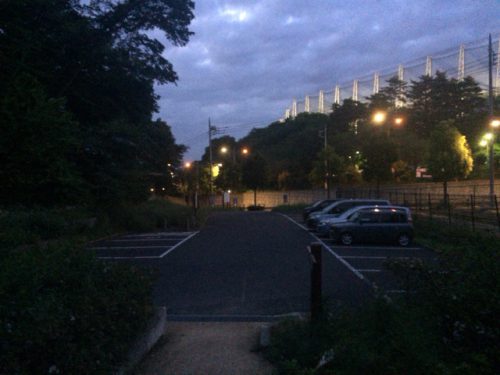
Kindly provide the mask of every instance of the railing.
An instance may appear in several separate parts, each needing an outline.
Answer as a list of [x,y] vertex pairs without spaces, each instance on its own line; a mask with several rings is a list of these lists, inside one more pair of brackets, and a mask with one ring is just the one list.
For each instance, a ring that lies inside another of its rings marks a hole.
[[496,196],[469,194],[436,194],[417,192],[410,193],[406,191],[401,191],[395,190],[387,191],[372,189],[352,189],[341,189],[337,190],[337,198],[376,198],[389,200],[392,204],[404,206],[411,208],[414,216],[422,216],[442,221],[452,225],[457,225],[468,226],[474,231],[479,230],[500,231],[500,217],[498,197]]

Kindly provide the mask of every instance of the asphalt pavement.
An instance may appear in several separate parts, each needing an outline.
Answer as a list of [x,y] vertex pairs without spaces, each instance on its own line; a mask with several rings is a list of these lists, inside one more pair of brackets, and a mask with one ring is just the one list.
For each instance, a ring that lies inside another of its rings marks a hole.
[[[270,320],[273,316],[295,312],[308,312],[310,302],[310,259],[306,247],[316,240],[307,232],[282,215],[268,212],[220,212],[212,215],[198,233],[160,259],[147,260],[147,264],[158,270],[158,278],[154,293],[154,300],[157,305],[166,306],[169,320],[182,320],[247,321]],[[371,288],[334,257],[324,252],[323,289],[325,299],[338,300],[348,304],[358,304],[371,295]],[[135,260],[142,263],[146,261]]]

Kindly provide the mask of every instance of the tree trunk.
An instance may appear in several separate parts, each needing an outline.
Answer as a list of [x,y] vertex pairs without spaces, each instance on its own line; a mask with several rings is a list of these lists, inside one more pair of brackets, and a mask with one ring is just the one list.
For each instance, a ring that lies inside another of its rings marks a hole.
[[443,188],[444,200],[443,200],[446,206],[448,205],[448,200],[447,185],[447,181],[446,179],[443,183]]

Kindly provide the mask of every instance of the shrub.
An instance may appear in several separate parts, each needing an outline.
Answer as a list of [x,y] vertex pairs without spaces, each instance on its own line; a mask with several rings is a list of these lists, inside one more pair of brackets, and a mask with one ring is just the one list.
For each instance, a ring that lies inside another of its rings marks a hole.
[[192,219],[193,213],[192,208],[175,204],[162,199],[156,199],[136,205],[124,205],[114,209],[110,215],[115,221],[114,223],[118,230],[133,231],[149,231],[170,228],[180,228],[185,229],[188,222]]
[[143,271],[129,266],[102,263],[86,250],[75,248],[69,244],[49,245],[47,249],[34,248],[12,252],[1,261],[0,269],[0,374],[36,374],[51,373],[74,374],[109,374],[124,359],[130,344],[145,324],[151,313],[151,292],[152,278]]
[[265,209],[265,207],[261,205],[251,205],[247,207],[247,210],[250,211],[260,211]]
[[304,208],[308,206],[307,204],[294,204],[292,205],[281,205],[277,206],[272,209],[273,212],[290,213],[300,213],[302,212]]

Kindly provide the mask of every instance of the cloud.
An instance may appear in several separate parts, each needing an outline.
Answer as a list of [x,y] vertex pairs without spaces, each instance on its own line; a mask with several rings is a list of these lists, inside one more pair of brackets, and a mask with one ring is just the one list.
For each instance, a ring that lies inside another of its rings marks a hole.
[[474,1],[462,0],[421,0],[417,2],[398,0],[358,0],[347,2],[328,0],[317,0],[313,2],[258,0],[226,1],[204,0],[196,3],[195,18],[191,27],[195,34],[185,47],[166,46],[165,57],[171,61],[179,76],[177,85],[158,86],[156,91],[161,96],[159,116],[167,120],[179,142],[187,142],[195,138],[187,157],[198,159],[207,143],[202,134],[207,131],[208,116],[221,127],[225,124],[242,124],[240,129],[246,129],[244,125],[258,123],[264,126],[281,117],[293,98],[302,98],[306,95],[317,95],[320,89],[332,90],[335,84],[366,76],[378,70],[397,69],[398,64],[458,45],[464,42],[487,37],[488,33],[498,31],[500,8],[495,0]]

